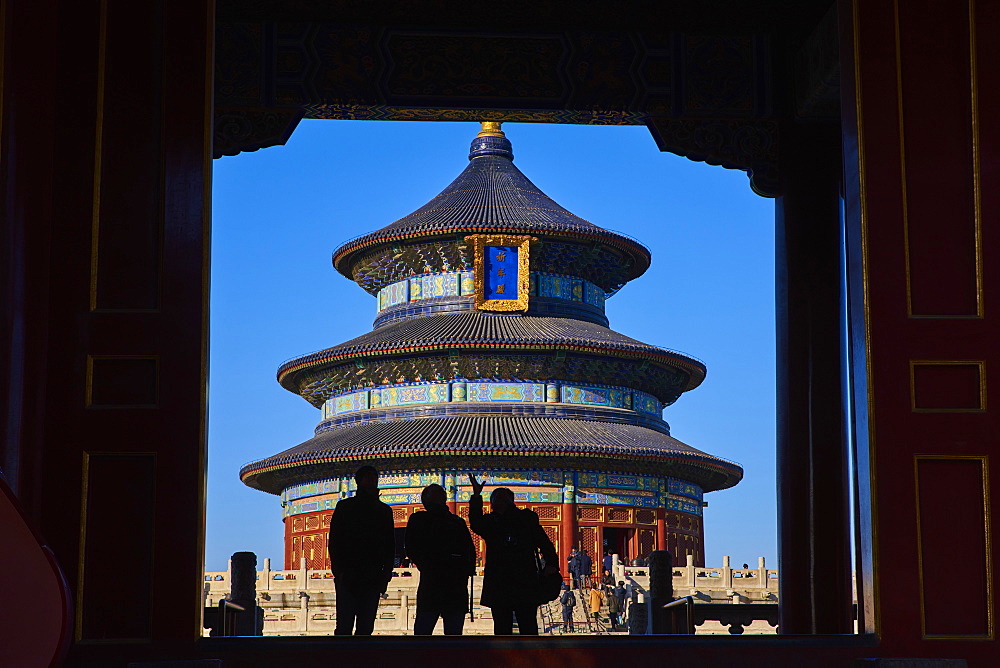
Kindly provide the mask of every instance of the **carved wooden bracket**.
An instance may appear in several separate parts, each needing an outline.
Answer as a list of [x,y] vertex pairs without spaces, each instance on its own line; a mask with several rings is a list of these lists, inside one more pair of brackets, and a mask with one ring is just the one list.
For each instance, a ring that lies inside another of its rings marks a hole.
[[217,107],[215,113],[213,135],[213,157],[234,156],[242,152],[249,152],[272,146],[285,144],[304,114],[304,110],[292,108],[270,108],[240,109]]
[[753,192],[765,197],[775,197],[781,194],[778,165],[778,122],[770,120],[759,120],[650,118],[647,123],[660,150],[674,153],[699,162],[747,171]]

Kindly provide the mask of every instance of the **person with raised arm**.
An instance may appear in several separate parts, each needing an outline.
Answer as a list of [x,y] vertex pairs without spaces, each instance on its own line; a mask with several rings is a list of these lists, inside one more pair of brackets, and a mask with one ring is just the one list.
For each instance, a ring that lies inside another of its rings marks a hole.
[[517,508],[512,490],[502,487],[496,488],[490,495],[491,512],[484,514],[482,491],[485,484],[470,473],[469,478],[473,491],[470,501],[469,523],[472,530],[485,540],[486,552],[481,604],[492,609],[495,635],[512,635],[515,616],[520,635],[538,635],[537,609],[543,598],[539,591],[539,574],[536,556],[539,552],[545,564],[543,573],[550,574],[558,572],[558,557],[552,543],[540,525],[537,514],[533,510]]

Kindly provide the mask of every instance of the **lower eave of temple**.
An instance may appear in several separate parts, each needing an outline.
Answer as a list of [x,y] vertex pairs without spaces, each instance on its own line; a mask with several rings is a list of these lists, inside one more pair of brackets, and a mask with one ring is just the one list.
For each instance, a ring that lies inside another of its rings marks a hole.
[[692,482],[709,492],[737,485],[744,474],[740,465],[703,453],[668,435],[637,425],[608,423],[586,420],[523,418],[447,417],[355,424],[327,430],[298,445],[272,457],[245,465],[240,472],[241,480],[249,486],[277,495],[288,485],[351,473],[362,463],[370,463],[384,470],[415,470],[433,468],[477,470],[506,467],[539,470],[559,469],[593,470],[673,476]]

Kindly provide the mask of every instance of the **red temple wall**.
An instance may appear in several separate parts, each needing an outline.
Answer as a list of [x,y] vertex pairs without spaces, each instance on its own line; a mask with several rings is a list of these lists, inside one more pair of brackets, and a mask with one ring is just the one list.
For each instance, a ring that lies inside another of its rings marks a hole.
[[[695,565],[704,566],[704,538],[702,518],[687,513],[655,509],[600,505],[576,505],[576,545],[563,545],[564,522],[573,520],[564,516],[564,507],[559,504],[524,504],[538,514],[541,524],[560,555],[561,570],[565,571],[565,561],[571,547],[586,550],[594,559],[595,573],[599,566],[605,538],[617,535],[625,549],[613,549],[624,561],[647,555],[658,547],[658,529],[663,531],[662,545],[674,555],[675,563],[685,564],[687,555],[693,555]],[[331,510],[285,517],[284,566],[286,570],[298,569],[304,556],[310,569],[330,569],[327,545]],[[393,506],[395,527],[404,528],[412,512],[423,509],[420,505]],[[482,539],[473,533],[479,565],[483,565],[484,545]],[[468,503],[457,503],[457,514],[467,521],[469,512]],[[662,528],[658,526],[657,519],[662,519]]]

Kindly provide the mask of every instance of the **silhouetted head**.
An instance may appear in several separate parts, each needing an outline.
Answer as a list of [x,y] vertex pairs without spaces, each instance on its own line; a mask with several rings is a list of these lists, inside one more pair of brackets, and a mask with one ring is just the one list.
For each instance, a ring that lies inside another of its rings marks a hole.
[[446,507],[447,503],[447,497],[446,492],[442,486],[438,484],[430,484],[423,489],[421,495],[421,500],[425,508],[429,510],[433,507]]
[[625,583],[623,582],[625,581],[619,581],[618,584],[618,586],[623,587]]
[[356,472],[354,476],[358,491],[364,493],[373,493],[377,491],[378,487],[378,480],[379,474],[376,468],[370,465],[366,465],[359,468]]
[[514,507],[514,502],[515,498],[514,494],[510,489],[503,487],[499,487],[492,492],[490,497],[491,511],[502,515],[507,509]]

